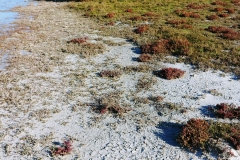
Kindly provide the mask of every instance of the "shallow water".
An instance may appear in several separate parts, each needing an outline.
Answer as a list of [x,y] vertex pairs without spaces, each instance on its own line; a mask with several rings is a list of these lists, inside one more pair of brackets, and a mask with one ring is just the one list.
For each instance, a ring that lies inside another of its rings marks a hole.
[[[16,7],[16,6],[25,5],[30,1],[26,0],[0,0],[0,33],[3,32],[7,31],[10,27],[12,22],[15,20],[19,13],[10,11],[10,9]],[[0,49],[0,71],[3,70],[5,70],[8,64],[8,57],[9,57],[7,53],[1,53],[1,47]]]
[[19,13],[9,11],[11,8],[22,5],[26,5],[28,2],[28,0],[7,0],[9,1],[4,0],[0,0],[0,26],[7,25],[8,25],[12,22],[14,21],[18,14]]

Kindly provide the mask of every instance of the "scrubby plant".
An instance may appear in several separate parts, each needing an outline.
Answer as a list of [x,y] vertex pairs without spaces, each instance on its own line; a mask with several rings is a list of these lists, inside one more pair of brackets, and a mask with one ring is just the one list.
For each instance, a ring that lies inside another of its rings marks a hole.
[[140,34],[147,32],[149,30],[149,26],[145,24],[138,27],[138,28],[134,30],[135,33]]
[[129,8],[125,10],[125,12],[132,13],[134,11],[130,8]]
[[73,148],[72,147],[72,142],[69,140],[65,140],[61,146],[60,147],[56,147],[52,149],[52,154],[55,155],[59,155],[63,156],[69,154],[71,153],[69,152],[71,152]]
[[157,72],[157,75],[162,78],[170,80],[172,79],[176,79],[182,77],[184,74],[186,72],[180,69],[174,68],[163,68],[163,69]]
[[101,114],[114,113],[112,114],[122,115],[122,114],[127,112],[131,110],[131,108],[122,107],[119,102],[119,92],[113,92],[109,93],[103,97],[97,100],[98,101],[97,103],[99,104],[95,105],[94,104],[93,111],[94,111]]
[[207,141],[208,141],[210,137],[208,131],[210,126],[209,125],[205,120],[198,119],[194,119],[194,117],[192,120],[191,118],[183,128],[177,140],[182,146],[186,147],[191,150],[197,149],[198,148],[205,149],[205,145]]
[[176,26],[176,28],[183,29],[189,29],[193,28],[193,26],[188,24],[184,24]]
[[213,10],[216,12],[220,12],[224,11],[224,8],[222,7],[217,7]]
[[206,19],[211,20],[215,20],[219,18],[218,15],[211,15],[206,17],[208,18]]
[[193,18],[200,18],[201,17],[200,14],[195,13],[191,13],[190,17]]
[[240,149],[240,128],[237,128],[231,127],[231,132],[229,138],[229,140],[233,143],[234,147],[238,150]]
[[120,77],[121,76],[121,72],[116,70],[104,70],[102,71],[98,74],[102,77],[106,77],[113,78]]
[[142,53],[157,54],[162,54],[168,52],[168,46],[169,40],[163,39],[160,40],[152,44],[145,44],[141,46],[141,49]]
[[142,16],[135,16],[128,18],[133,21],[136,21],[147,20],[147,18]]
[[240,0],[233,0],[230,2],[236,5],[240,5]]
[[230,15],[226,13],[222,13],[217,15],[220,17],[228,17]]
[[187,55],[189,52],[191,45],[191,43],[185,38],[178,37],[174,37],[172,38],[171,38],[168,44],[169,50],[170,50],[172,54],[177,55]]
[[150,54],[142,54],[138,57],[138,61],[143,62],[147,62],[151,61],[152,58]]
[[231,40],[236,40],[240,39],[240,33],[230,28],[218,26],[210,26],[205,30],[207,30],[213,33],[218,33],[220,37]]
[[215,112],[217,117],[222,118],[227,118],[232,119],[237,118],[235,119],[240,119],[240,106],[238,107],[234,106],[236,105],[230,104],[221,103],[216,105],[216,109]]
[[105,104],[98,106],[98,109],[96,109],[100,112],[99,113],[103,114],[107,113],[122,114],[127,112],[128,110],[123,108],[118,105],[110,105]]
[[166,23],[169,24],[170,24],[174,26],[181,24],[184,24],[188,22],[184,19],[176,20],[175,18],[174,20],[170,20]]
[[192,9],[202,9],[206,7],[208,7],[208,5],[204,4],[206,5],[200,5],[192,3],[190,4],[189,4],[185,7]]
[[148,99],[155,102],[159,102],[163,101],[164,97],[160,96],[150,96]]
[[104,17],[109,18],[113,18],[115,15],[115,13],[109,13]]
[[79,44],[83,43],[87,41],[88,37],[85,37],[81,38],[76,38],[69,41],[67,42],[70,43],[74,43],[77,44],[75,43]]
[[226,10],[229,14],[234,13],[235,13],[235,12],[234,8],[227,8]]
[[217,1],[210,3],[213,5],[218,5],[225,6],[227,4],[225,2],[221,1]]
[[146,13],[141,16],[150,17],[157,17],[159,16],[155,13],[151,12],[148,12]]

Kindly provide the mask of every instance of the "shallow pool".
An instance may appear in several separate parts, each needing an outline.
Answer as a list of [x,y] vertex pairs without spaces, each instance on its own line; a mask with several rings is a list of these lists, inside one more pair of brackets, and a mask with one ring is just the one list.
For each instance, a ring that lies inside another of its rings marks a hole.
[[1,28],[0,29],[2,29],[2,26],[5,26],[9,24],[14,21],[18,14],[19,13],[13,12],[11,12],[10,9],[14,7],[22,5],[26,5],[28,2],[28,0],[7,0],[9,1],[4,0],[0,0],[0,24]]

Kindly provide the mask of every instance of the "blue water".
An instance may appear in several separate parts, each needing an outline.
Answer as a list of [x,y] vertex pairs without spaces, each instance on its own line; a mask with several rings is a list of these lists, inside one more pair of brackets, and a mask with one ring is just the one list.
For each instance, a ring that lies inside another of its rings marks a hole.
[[10,9],[14,7],[22,5],[26,5],[28,2],[28,0],[0,0],[0,26],[3,26],[8,25],[12,22],[14,21],[18,14],[19,13],[13,12],[11,12]]

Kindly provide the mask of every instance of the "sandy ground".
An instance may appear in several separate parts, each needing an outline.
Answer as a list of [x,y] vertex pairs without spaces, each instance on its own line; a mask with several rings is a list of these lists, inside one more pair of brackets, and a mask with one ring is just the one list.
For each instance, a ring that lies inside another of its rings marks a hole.
[[[0,153],[0,159],[16,160],[23,159],[46,159],[117,160],[144,160],[148,159],[157,160],[178,159],[182,160],[195,159],[215,159],[219,155],[212,153],[205,153],[200,151],[193,153],[182,148],[175,140],[181,128],[190,118],[215,119],[207,106],[225,102],[240,106],[240,87],[239,82],[234,75],[224,73],[217,71],[208,71],[204,72],[195,70],[193,66],[175,63],[174,58],[170,57],[172,63],[156,63],[145,65],[134,60],[139,56],[139,48],[124,39],[113,37],[104,37],[97,35],[96,24],[91,21],[64,9],[66,3],[40,2],[36,5],[32,4],[24,7],[18,7],[13,10],[20,13],[21,17],[15,22],[18,26],[17,31],[11,34],[1,43],[0,90],[0,108],[1,112],[0,135],[1,142]],[[182,78],[174,80],[164,80],[151,73],[164,67],[174,67],[186,71]],[[71,140],[73,149],[68,155],[58,156],[52,154],[52,148],[59,147],[64,140]],[[123,107],[127,111],[119,115],[109,113],[100,114],[96,108],[103,104]],[[76,46],[66,43],[72,38],[87,37],[87,42],[91,46]],[[104,70],[117,70],[121,75],[115,78],[100,77],[99,73]],[[240,159],[239,153],[226,144],[226,154],[230,152],[235,153],[230,159]],[[82,47],[95,47],[91,53],[79,54],[77,49],[84,51]],[[161,103],[170,103],[178,109],[161,109]],[[148,97],[163,96],[163,101],[157,102]],[[239,120],[223,120],[230,123],[239,123]]]

